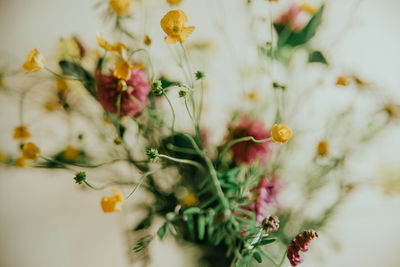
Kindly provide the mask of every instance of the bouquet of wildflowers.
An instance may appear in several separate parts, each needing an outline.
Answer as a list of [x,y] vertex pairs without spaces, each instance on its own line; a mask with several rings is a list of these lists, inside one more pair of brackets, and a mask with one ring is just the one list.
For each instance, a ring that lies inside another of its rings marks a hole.
[[[309,132],[296,122],[294,114],[302,112],[301,101],[304,96],[312,98],[314,91],[306,89],[295,90],[295,74],[305,65],[317,65],[322,75],[331,70],[327,57],[310,42],[316,34],[323,19],[324,5],[313,7],[306,3],[293,4],[276,16],[272,11],[278,0],[261,1],[263,6],[270,11],[270,17],[259,22],[270,32],[267,42],[253,41],[253,48],[257,53],[254,75],[263,80],[260,90],[243,93],[243,105],[231,111],[230,120],[224,127],[224,137],[216,143],[211,140],[212,130],[203,126],[204,116],[214,116],[205,112],[205,96],[208,91],[207,68],[195,70],[190,51],[198,49],[208,54],[208,43],[190,41],[193,32],[197,30],[183,10],[175,9],[183,0],[166,0],[172,8],[159,19],[166,43],[176,61],[167,65],[182,72],[179,79],[160,74],[165,70],[158,69],[160,62],[154,61],[149,48],[155,43],[149,35],[132,32],[127,26],[146,3],[136,3],[131,0],[101,1],[96,8],[104,10],[103,17],[117,35],[118,41],[110,41],[97,34],[98,48],[89,49],[75,36],[61,39],[58,46],[57,67],[50,67],[37,48],[30,51],[23,66],[33,82],[20,91],[16,90],[20,100],[20,118],[12,137],[17,141],[18,154],[1,155],[1,161],[8,166],[63,169],[71,172],[71,180],[81,187],[99,191],[99,205],[104,213],[121,212],[125,215],[141,210],[141,218],[130,225],[127,232],[131,259],[137,264],[139,254],[145,266],[151,259],[147,253],[155,237],[162,240],[169,235],[183,242],[195,244],[202,252],[198,259],[200,266],[249,266],[263,262],[272,266],[280,266],[288,262],[294,267],[303,262],[300,252],[306,252],[310,243],[358,184],[346,179],[347,161],[357,149],[378,135],[399,113],[399,106],[388,101],[364,117],[366,124],[354,129],[350,126],[359,113],[354,103],[338,111],[313,141],[306,138]],[[68,134],[61,139],[54,137],[55,149],[38,145],[31,121],[26,121],[26,105],[31,102],[37,83],[47,87],[47,92],[41,94],[43,107],[49,116],[57,115]],[[353,88],[358,92],[374,90],[373,85],[353,74],[339,74],[334,81],[318,78],[312,88],[332,87],[336,90]],[[327,187],[332,190],[333,200],[311,215],[308,210]],[[255,9],[256,1],[247,1],[243,6],[243,10],[256,18]],[[293,71],[297,55],[301,55],[300,67]],[[6,82],[16,73],[3,73]],[[177,127],[184,118],[188,118],[186,127]],[[154,230],[154,222],[161,219],[162,225]],[[374,116],[386,117],[381,120],[373,120]],[[303,154],[305,143],[310,152]],[[1,82],[1,86],[7,88],[9,84]],[[132,5],[137,5],[135,11],[130,10]],[[352,145],[344,143],[352,138]],[[107,177],[99,178],[106,171]]]

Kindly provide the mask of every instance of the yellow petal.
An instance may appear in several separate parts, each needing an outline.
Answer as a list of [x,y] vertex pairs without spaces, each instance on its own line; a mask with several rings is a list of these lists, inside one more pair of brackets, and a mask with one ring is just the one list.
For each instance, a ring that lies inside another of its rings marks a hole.
[[125,80],[125,81],[129,80],[129,79],[131,75],[131,68],[132,66],[126,61],[121,61],[117,63],[116,62],[115,68],[113,72],[114,77]]
[[290,128],[287,125],[283,124],[274,124],[270,132],[271,133],[272,141],[275,142],[280,143],[284,143],[288,141],[291,137],[292,136],[292,132]]
[[23,65],[23,67],[28,73],[31,72],[36,72],[40,70],[44,67],[45,61],[44,57],[41,55],[39,51],[35,48],[28,53],[26,61]]
[[22,140],[29,139],[31,136],[26,126],[20,125],[22,126],[19,126],[14,129],[13,138],[13,139],[18,140]]
[[315,15],[313,14],[317,13],[318,10],[307,3],[308,2],[303,2],[300,7],[301,7],[301,9],[309,13],[311,15]]
[[119,15],[121,16],[128,15],[130,12],[130,8],[133,0],[110,0],[109,3],[109,4],[114,11]]
[[171,5],[178,5],[183,1],[181,0],[167,0],[167,3]]
[[182,43],[194,30],[194,26],[184,27],[188,20],[186,14],[181,10],[171,10],[161,19],[160,24],[163,30],[167,34],[166,43],[171,44],[178,42],[178,41]]
[[168,36],[165,38],[165,42],[168,44],[174,44],[178,42],[179,41],[179,37]]
[[22,151],[22,156],[26,159],[32,160],[36,160],[38,157],[38,155],[40,152],[39,148],[33,143],[31,142],[24,144]]
[[126,52],[127,46],[125,44],[121,43],[118,42],[111,46],[111,51],[118,52],[121,56],[122,58],[126,59],[127,57]]
[[190,26],[188,27],[184,27],[181,32],[179,36],[179,40],[182,44],[184,42],[186,38],[188,38],[190,34],[194,31],[195,27],[196,26]]
[[97,33],[96,39],[100,47],[101,47],[107,51],[110,51],[112,47],[110,43],[104,39],[98,34]]
[[117,189],[113,189],[112,191],[114,194],[115,195],[111,197],[105,196],[101,199],[101,205],[103,212],[108,213],[118,211],[119,213],[122,209],[122,207],[121,207],[124,201],[124,198],[122,193]]

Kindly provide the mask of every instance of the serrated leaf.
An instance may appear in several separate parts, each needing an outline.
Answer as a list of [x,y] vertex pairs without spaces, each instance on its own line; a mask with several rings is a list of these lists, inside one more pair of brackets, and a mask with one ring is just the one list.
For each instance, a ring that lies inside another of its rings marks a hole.
[[260,254],[256,251],[256,252],[253,253],[253,257],[258,263],[262,263],[262,258]]
[[318,51],[314,51],[309,54],[309,59],[307,60],[311,63],[319,63],[328,65],[328,63],[326,59],[322,53],[323,52]]
[[76,78],[88,91],[91,95],[95,97],[96,96],[95,85],[95,80],[93,76],[80,65],[74,62],[66,60],[63,60],[59,62],[59,66],[60,66],[62,70],[64,75],[70,76]]
[[160,239],[160,241],[161,239],[162,241],[165,236],[167,228],[167,223],[164,223],[163,226],[162,226],[158,229],[157,234]]

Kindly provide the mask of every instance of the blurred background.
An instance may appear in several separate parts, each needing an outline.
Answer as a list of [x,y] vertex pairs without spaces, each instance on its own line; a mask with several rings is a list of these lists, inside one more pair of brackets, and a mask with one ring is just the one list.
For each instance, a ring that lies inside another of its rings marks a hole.
[[[126,219],[123,214],[103,214],[99,205],[101,193],[93,191],[84,192],[71,182],[71,174],[61,171],[0,168],[0,266],[10,267],[85,266],[128,266],[126,241],[122,227]],[[399,50],[400,36],[400,2],[396,0],[328,0],[320,34],[313,40],[332,62],[331,75],[314,68],[305,70],[307,76],[299,78],[306,84],[309,76],[324,75],[323,79],[332,79],[344,72],[355,72],[383,92],[380,96],[400,102]],[[360,266],[371,267],[378,266],[395,267],[400,266],[400,256],[397,250],[400,246],[400,194],[388,195],[379,187],[363,186],[351,196],[329,224],[328,231],[312,244],[312,248],[305,256],[305,263],[301,266]],[[96,46],[95,34],[99,31],[107,37],[113,35],[100,18],[100,12],[93,9],[97,0],[34,0],[0,0],[0,54],[7,67],[16,68],[22,65],[29,50],[36,46],[46,58],[51,59],[58,38],[76,34],[88,46]],[[184,0],[180,7],[189,15],[189,25],[197,25],[192,39],[214,41],[217,52],[205,65],[210,66],[206,71],[213,89],[207,96],[206,114],[209,119],[204,123],[209,127],[216,127],[228,118],[228,112],[220,111],[230,110],[241,100],[243,88],[235,75],[234,62],[250,66],[252,57],[247,49],[247,39],[244,22],[252,19],[242,13],[247,1],[241,0]],[[379,184],[379,177],[387,175],[400,176],[400,127],[391,127],[370,144],[369,149],[359,152],[359,160],[352,162],[354,171],[359,177],[367,177],[369,182]],[[162,0],[146,0],[144,5],[151,16],[144,30],[152,36],[153,42],[151,53],[159,69],[165,69],[170,57],[163,41],[163,35],[158,20],[171,8]],[[151,249],[152,266],[191,266],[191,259],[197,251],[190,248],[179,248],[171,238],[162,242],[156,240]],[[12,131],[18,120],[18,99],[0,95],[0,149],[6,151],[15,151],[15,143],[12,139]],[[63,134],[54,128],[44,137],[39,138],[40,147],[46,147],[46,140]],[[274,7],[274,14],[278,14],[294,1],[282,0]],[[341,98],[332,93],[330,106],[341,105]],[[55,117],[38,127],[48,127],[59,123]],[[232,51],[217,51],[227,43],[232,43]],[[133,7],[135,19],[144,19],[144,14],[136,14]],[[222,138],[223,132],[216,131],[215,139]],[[226,37],[221,37],[220,28],[226,29]],[[322,1],[310,1],[308,3],[318,6]],[[320,104],[315,103],[316,114]],[[258,10],[262,17],[263,10]]]

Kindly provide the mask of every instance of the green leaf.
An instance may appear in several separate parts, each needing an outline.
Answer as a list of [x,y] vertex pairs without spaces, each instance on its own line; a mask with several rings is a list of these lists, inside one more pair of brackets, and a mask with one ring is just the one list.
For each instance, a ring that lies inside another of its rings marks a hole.
[[205,229],[205,220],[204,216],[200,215],[199,215],[197,219],[199,220],[197,220],[198,236],[199,240],[203,240],[204,239]]
[[167,227],[168,225],[168,228],[169,232],[170,231],[172,235],[177,236],[177,232],[173,224],[172,223],[168,223]]
[[133,249],[136,253],[141,251],[147,247],[153,239],[153,236],[151,235],[147,235],[139,239],[137,243]]
[[160,241],[161,239],[162,241],[165,236],[167,228],[167,223],[164,223],[163,226],[162,226],[158,229],[157,234],[160,239]]
[[193,216],[188,216],[187,225],[191,239],[193,240],[195,239],[195,235],[194,228],[195,227],[194,222]]
[[71,76],[79,80],[92,96],[96,96],[95,85],[95,80],[93,76],[81,66],[77,63],[66,60],[63,60],[59,62],[59,66],[60,66],[62,70],[64,75]]
[[258,245],[261,246],[273,243],[274,242],[278,239],[274,238],[271,238],[269,239],[263,239],[258,242],[257,245],[258,247]]
[[261,263],[262,262],[262,258],[260,254],[257,252],[257,251],[253,253],[253,257],[257,262]]
[[134,228],[134,231],[137,231],[148,228],[151,224],[152,217],[150,216],[149,216],[145,218]]
[[326,59],[322,53],[323,52],[318,51],[314,51],[309,54],[308,62],[313,63],[319,63],[328,65],[328,63]]
[[199,213],[201,211],[200,208],[196,207],[191,207],[189,208],[184,211],[183,212],[184,215],[188,215],[195,214]]
[[164,89],[169,88],[167,87],[173,86],[179,83],[176,83],[178,82],[168,80],[168,79],[164,77],[160,77],[159,79],[161,82],[163,90]]

